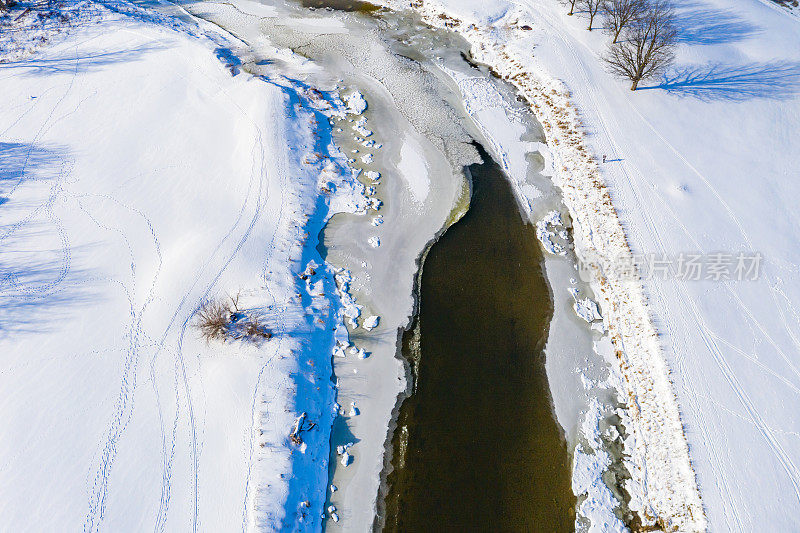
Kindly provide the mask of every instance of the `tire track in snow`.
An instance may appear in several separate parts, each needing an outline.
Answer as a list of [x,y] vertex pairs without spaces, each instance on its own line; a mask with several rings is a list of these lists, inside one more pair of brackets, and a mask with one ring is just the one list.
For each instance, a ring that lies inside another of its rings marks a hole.
[[[189,299],[203,272],[222,248],[225,242],[231,238],[245,216],[248,205],[255,201],[254,212],[245,230],[234,247],[225,258],[222,265],[205,285],[201,297],[195,301],[191,310],[181,324],[177,347],[175,355],[180,369],[181,385],[185,391],[190,433],[191,462],[193,471],[192,490],[194,502],[193,507],[192,530],[197,531],[199,506],[198,501],[198,479],[199,459],[197,451],[197,438],[191,392],[182,350],[183,341],[189,322],[203,301],[207,300],[224,272],[239,252],[248,239],[261,215],[261,211],[268,196],[269,182],[264,172],[259,173],[258,190],[254,200],[252,190],[257,172],[252,172],[244,201],[235,222],[200,269],[194,281],[176,309],[159,343],[162,348],[165,344],[167,337],[178,315]],[[162,493],[155,527],[156,531],[164,532],[166,522],[170,492],[171,467],[172,463],[171,458],[166,464],[166,470],[162,475]],[[256,140],[252,153],[265,154],[261,129],[256,126]],[[159,349],[152,359],[153,363],[162,349]],[[262,154],[262,169],[267,165]]]
[[[561,59],[561,64],[570,64],[580,67],[579,72],[582,77],[579,84],[587,91],[590,101],[590,108],[600,109],[597,96],[585,66],[572,45],[557,28],[551,17],[540,10],[535,9],[540,18],[549,24],[551,34],[557,37],[563,46],[554,48],[555,52]],[[620,158],[625,153],[619,147],[605,122],[602,113],[595,113],[601,124],[595,129],[602,132],[614,158]],[[642,209],[641,214],[647,229],[663,251],[664,247],[663,238],[653,219],[649,214],[650,210]],[[712,467],[717,474],[715,477],[723,482],[724,488],[721,494],[730,494],[727,479],[722,473],[726,471],[719,462],[717,456],[711,454],[710,458]],[[648,204],[634,185],[623,165],[619,171],[625,175],[625,181],[628,185],[638,205],[644,205]],[[729,502],[729,510],[741,529],[742,525],[736,505]],[[637,226],[631,225],[627,230],[635,235],[639,235],[634,242],[647,242],[641,236]],[[684,373],[683,351],[676,351],[677,358],[676,362]],[[701,423],[700,428],[704,441],[711,442],[707,427]],[[674,340],[679,338],[672,330],[670,323],[667,320],[664,324]],[[655,290],[656,297],[663,302],[663,298],[658,288],[650,286],[651,290]],[[696,413],[700,412],[695,399],[691,397],[690,402]],[[565,48],[571,56],[571,61],[567,61],[562,52]],[[585,115],[581,117],[587,126],[586,122],[590,122],[590,116]],[[697,416],[698,421],[703,419]]]
[[[791,481],[800,502],[800,472],[788,454],[758,413],[752,401],[733,372],[721,349],[712,337],[719,338],[705,323],[687,290],[679,285],[682,305],[695,320],[703,340],[729,384],[749,414],[752,422],[779,460]],[[691,171],[697,175],[723,207],[735,224],[751,250],[755,250],[747,233],[736,215],[707,179],[660,134],[633,106],[629,106],[649,128]],[[555,29],[551,17],[538,13],[547,19],[552,29],[572,56],[572,64],[579,66],[583,79],[581,85],[588,94],[593,109],[601,109],[598,97],[584,65],[571,44]],[[757,327],[764,337],[776,350],[795,374],[800,376],[797,368],[773,339],[727,282],[722,284],[750,320]],[[692,234],[658,192],[654,184],[634,168],[639,176],[639,183],[648,183],[653,191],[653,198],[658,200],[699,251],[704,251]],[[613,137],[602,113],[597,112],[596,116],[603,134],[615,157],[619,158],[625,151],[621,150]],[[640,210],[643,219],[659,247],[659,252],[666,253],[663,239],[649,210]],[[647,205],[622,164],[618,167],[639,205]],[[712,442],[708,429],[703,422],[702,411],[694,399],[693,404],[705,441]],[[726,489],[720,493],[723,497],[731,492],[723,472],[730,471],[718,465],[715,469],[718,479],[722,479]],[[729,501],[729,511],[734,517],[740,530],[745,529],[736,505]],[[660,289],[651,285],[665,309],[664,297]],[[711,461],[718,461],[716,454],[708,454]],[[632,224],[630,229],[633,233],[641,234]],[[792,389],[797,391],[797,386],[792,384]],[[639,242],[647,242],[639,236]],[[683,367],[682,356],[678,360]],[[683,390],[693,395],[693,391]]]

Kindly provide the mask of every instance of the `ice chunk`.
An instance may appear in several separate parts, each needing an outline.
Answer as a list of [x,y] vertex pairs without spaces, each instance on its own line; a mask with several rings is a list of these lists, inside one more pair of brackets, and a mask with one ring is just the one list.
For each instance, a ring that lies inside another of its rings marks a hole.
[[372,315],[365,320],[363,324],[364,329],[370,331],[378,326],[380,320],[379,316]]
[[565,255],[567,250],[564,244],[555,241],[554,238],[559,237],[563,240],[567,240],[567,234],[565,229],[563,229],[563,223],[560,212],[554,210],[550,212],[543,218],[536,223],[536,231],[537,237],[548,252],[555,255]]
[[[362,136],[366,138],[370,136],[374,133],[372,131],[367,129],[363,126],[358,123],[353,126],[354,130]],[[357,142],[359,142],[363,141],[363,139],[362,139]]]
[[367,103],[362,94],[358,91],[354,91],[349,94],[344,96],[344,100],[347,106],[347,111],[352,114],[359,115],[363,113],[367,108]]
[[584,299],[574,301],[573,307],[577,315],[584,320],[589,323],[602,319],[597,303],[589,298],[582,298]]

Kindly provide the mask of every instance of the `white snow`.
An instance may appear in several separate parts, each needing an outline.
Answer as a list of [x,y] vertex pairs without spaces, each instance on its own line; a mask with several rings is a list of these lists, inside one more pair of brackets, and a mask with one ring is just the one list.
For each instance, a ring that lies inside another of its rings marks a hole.
[[380,320],[379,316],[372,315],[366,319],[363,324],[364,329],[370,331],[378,326]]
[[[353,125],[352,129],[358,133],[363,137],[367,137],[372,136],[373,132],[365,127],[367,122],[366,117],[363,117]],[[361,142],[365,139],[356,138],[356,142]]]
[[536,223],[536,233],[538,238],[547,252],[556,255],[566,255],[567,249],[564,244],[554,240],[556,236],[566,241],[568,236],[564,234],[563,225],[561,214],[557,211],[553,210]]
[[612,510],[619,504],[603,480],[603,474],[608,468],[611,463],[610,455],[602,449],[598,423],[602,415],[602,407],[598,400],[594,399],[589,406],[582,425],[582,443],[577,446],[574,454],[572,487],[575,494],[581,498],[578,505],[578,516],[590,519],[588,533],[623,532],[628,530]]
[[[324,510],[332,395],[329,354],[343,356],[350,345],[341,318],[356,328],[362,310],[349,293],[349,271],[336,273],[336,289],[327,266],[298,283],[325,215],[314,211],[320,190],[332,212],[378,210],[381,200],[361,198],[355,170],[349,176],[311,133],[329,102],[316,100],[288,79],[257,79],[247,73],[237,55],[245,44],[171,6],[183,22],[124,3],[67,2],[68,22],[50,27],[33,12],[19,18],[17,31],[0,34],[0,132],[0,386],[4,393],[0,413],[8,440],[0,450],[4,484],[0,491],[0,515],[9,530],[29,529],[31,515],[40,529],[100,530],[273,528],[315,529]],[[577,255],[603,266],[588,273],[598,302],[575,295],[577,313],[598,324],[601,308],[626,399],[631,507],[652,523],[657,516],[679,531],[710,529],[719,531],[794,530],[800,513],[800,372],[795,356],[800,350],[800,227],[797,134],[800,127],[800,30],[797,18],[766,0],[678,0],[680,45],[676,70],[634,93],[606,73],[598,57],[607,39],[600,31],[587,33],[582,15],[568,17],[556,0],[432,0],[417,8],[431,24],[452,27],[473,43],[473,56],[516,84],[543,123],[549,146],[538,148],[571,213]],[[757,281],[629,280],[615,275],[611,261],[629,258],[634,253],[761,252],[763,272]],[[263,311],[276,337],[262,343],[204,343],[193,326],[193,313],[206,298],[240,294],[240,305]],[[610,460],[592,446],[575,452],[574,491],[586,496],[579,509],[600,530],[617,530],[611,496],[598,480]],[[397,166],[418,201],[429,195],[430,183],[421,146],[405,136]],[[513,127],[484,132],[529,203],[537,197],[513,172],[526,151]],[[502,107],[477,78],[457,78],[470,114],[485,117]],[[295,450],[286,437],[299,411],[319,423]],[[292,21],[319,35],[347,31],[339,21],[311,17]],[[342,96],[349,114],[362,115],[368,107],[360,92]],[[565,236],[556,223],[536,229],[544,245]],[[276,16],[274,8],[247,3],[258,16]],[[364,122],[350,119],[361,136],[369,136]],[[303,331],[311,342],[302,344],[288,331]],[[588,441],[598,438],[595,422],[584,433]],[[347,446],[341,453],[343,465],[352,462]],[[325,297],[337,291],[339,304]]]
[[[320,528],[327,482],[329,438],[333,414],[330,355],[342,323],[337,303],[323,296],[334,291],[330,269],[308,262],[316,256],[315,239],[332,206],[356,210],[360,190],[331,145],[319,141],[314,128],[329,121],[300,84],[252,77],[237,67],[240,41],[186,15],[183,22],[124,3],[105,4],[84,2],[65,6],[78,23],[59,33],[42,30],[36,12],[17,20],[15,31],[0,34],[0,54],[15,61],[0,64],[0,131],[0,352],[2,356],[0,417],[6,438],[0,452],[4,483],[0,489],[0,515],[7,530],[210,530]],[[195,326],[195,311],[205,299],[238,295],[238,307],[260,315],[274,336],[262,342],[204,342]],[[300,411],[317,426],[301,431],[302,443],[296,446],[287,439]]]
[[574,309],[577,316],[589,323],[602,319],[597,303],[588,297],[580,298],[578,289],[571,288],[573,289],[568,289],[574,299],[573,309]]

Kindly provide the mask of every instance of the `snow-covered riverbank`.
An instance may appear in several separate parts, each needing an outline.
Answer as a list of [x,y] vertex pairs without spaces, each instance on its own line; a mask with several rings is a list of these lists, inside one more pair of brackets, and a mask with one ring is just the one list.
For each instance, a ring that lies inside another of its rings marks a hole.
[[[14,530],[207,530],[319,528],[326,496],[330,428],[335,414],[330,354],[343,320],[332,273],[318,258],[316,235],[333,212],[364,208],[363,187],[352,178],[342,155],[332,146],[329,117],[336,112],[337,98],[284,78],[255,77],[243,71],[238,53],[245,45],[231,36],[183,13],[183,22],[127,4],[61,3],[52,19],[13,10],[2,37],[0,143],[0,344],[3,397],[0,414],[7,437],[0,451],[3,480],[1,511],[4,527]],[[202,341],[193,313],[205,299],[235,297],[239,308],[260,316],[273,337],[262,341]],[[299,441],[289,436],[304,412]]]
[[[592,288],[600,299],[605,323],[619,361],[620,382],[629,398],[626,429],[630,436],[625,443],[626,452],[632,459],[626,463],[631,479],[625,484],[631,499],[629,506],[646,522],[657,521],[682,530],[705,529],[705,521],[674,396],[657,337],[646,306],[644,293],[639,282],[616,278],[601,269],[589,271]],[[584,146],[582,126],[565,88],[539,65],[510,46],[506,39],[514,30],[522,32],[519,13],[511,13],[508,6],[496,6],[471,9],[460,4],[452,6],[435,3],[413,4],[428,23],[458,31],[473,45],[472,55],[477,60],[488,65],[516,86],[534,109],[545,130],[554,158],[554,182],[560,189],[572,217],[576,255],[585,263],[598,262],[612,264],[631,254],[622,228],[593,158]]]

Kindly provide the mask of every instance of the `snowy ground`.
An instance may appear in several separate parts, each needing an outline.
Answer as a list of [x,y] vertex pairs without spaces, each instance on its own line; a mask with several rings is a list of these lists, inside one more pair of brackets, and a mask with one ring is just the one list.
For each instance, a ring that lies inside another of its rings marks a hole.
[[[748,531],[765,526],[775,530],[796,530],[800,513],[800,420],[797,413],[800,289],[797,246],[800,217],[792,200],[798,196],[797,170],[800,166],[796,137],[800,119],[800,26],[794,16],[771,2],[677,1],[680,46],[675,70],[634,93],[606,73],[598,57],[608,39],[600,31],[587,32],[582,14],[571,17],[554,1],[515,0],[508,2],[429,2],[413,4],[435,24],[453,27],[473,42],[473,54],[516,82],[539,108],[541,119],[565,123],[545,124],[561,175],[557,176],[576,225],[577,247],[602,256],[612,250],[616,233],[610,220],[618,215],[632,251],[637,254],[703,254],[707,266],[716,251],[734,255],[722,260],[733,277],[738,253],[761,253],[763,258],[758,281],[711,280],[643,279],[660,346],[655,349],[637,306],[644,301],[634,283],[618,282],[606,272],[607,294],[634,296],[602,300],[607,323],[621,332],[622,371],[641,410],[638,447],[650,505],[663,517],[683,515],[681,530],[704,527],[691,496],[692,480],[680,463],[679,427],[674,426],[669,387],[664,387],[658,367],[664,359],[670,371],[709,526],[714,531]],[[609,189],[617,215],[608,210],[601,196],[594,204],[581,201],[581,194],[595,195],[594,163],[583,161],[580,147],[585,142],[597,162],[604,153],[609,161],[598,168]],[[571,103],[578,108],[584,139],[569,136]],[[651,453],[658,449],[674,451],[657,462]],[[655,393],[638,384],[656,383]],[[656,422],[664,414],[672,426]],[[457,21],[441,17],[442,8]],[[553,78],[566,84],[567,95]]]
[[[0,370],[0,416],[6,437],[0,446],[0,512],[5,530],[206,530],[319,528],[328,472],[328,443],[334,411],[330,355],[342,317],[331,270],[324,266],[305,269],[316,258],[316,236],[331,212],[355,209],[363,197],[331,142],[328,118],[336,99],[287,80],[255,77],[243,72],[235,52],[243,43],[202,23],[180,22],[124,4],[73,3],[57,6],[67,20],[41,20],[34,11],[3,22],[0,119]],[[275,336],[265,341],[203,342],[194,325],[194,312],[205,299],[239,295],[239,308],[260,316]],[[300,447],[290,443],[289,434],[301,413],[308,413]]]

